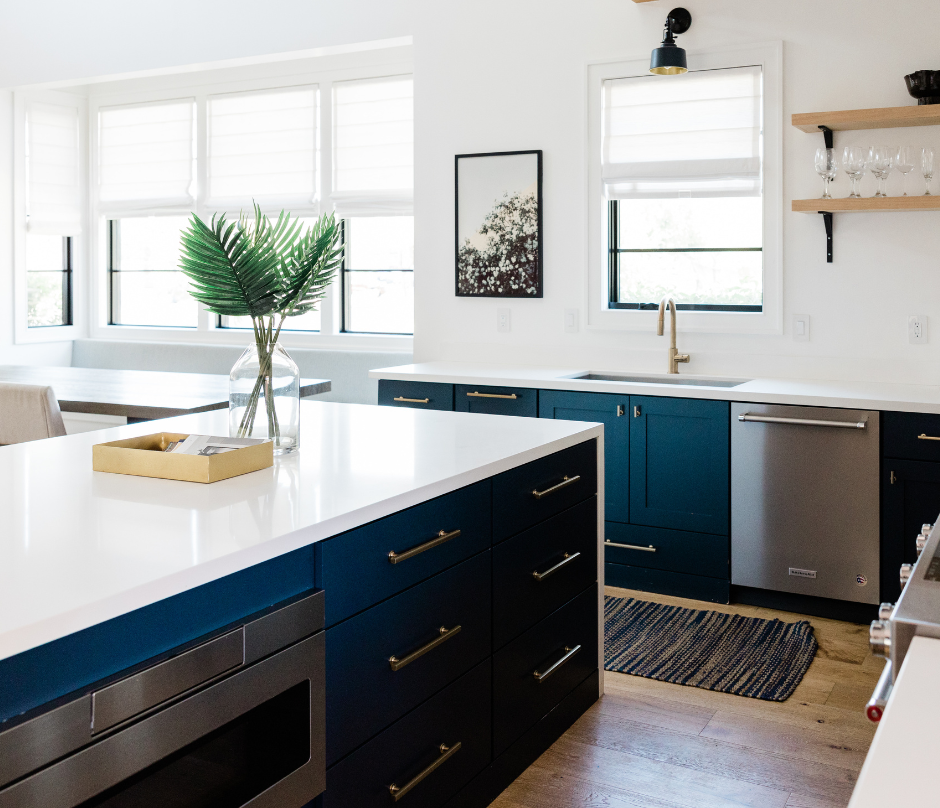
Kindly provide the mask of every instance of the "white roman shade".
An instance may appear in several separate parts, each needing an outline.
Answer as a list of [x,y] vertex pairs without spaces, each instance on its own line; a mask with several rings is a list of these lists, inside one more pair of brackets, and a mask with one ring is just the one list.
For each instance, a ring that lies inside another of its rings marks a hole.
[[334,178],[331,199],[339,217],[411,215],[413,211],[413,81],[409,75],[388,78],[339,82],[333,84],[333,166]]
[[758,66],[692,72],[671,77],[647,76],[603,81],[602,177],[607,199],[742,196],[760,196],[761,192],[762,69]]
[[99,204],[103,210],[187,210],[194,204],[194,98],[125,106],[102,107],[99,112]]
[[315,202],[317,191],[316,167],[317,109],[316,86],[306,86],[264,91],[210,96],[208,101],[209,153],[207,205],[217,209],[250,209],[253,200],[265,207],[308,206]]
[[79,108],[72,106],[34,102],[28,102],[26,113],[26,174],[27,230],[32,233],[63,236],[77,234],[81,228]]

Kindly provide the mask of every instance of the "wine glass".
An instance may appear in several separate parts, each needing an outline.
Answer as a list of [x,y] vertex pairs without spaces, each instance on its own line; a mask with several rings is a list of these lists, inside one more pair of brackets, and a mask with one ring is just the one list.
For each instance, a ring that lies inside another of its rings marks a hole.
[[925,147],[922,152],[921,165],[926,187],[925,195],[931,195],[930,188],[930,184],[933,176],[934,166],[934,150],[929,147]]
[[893,156],[890,148],[886,146],[872,146],[869,152],[868,163],[868,167],[871,172],[877,179],[877,188],[874,197],[887,197],[886,188],[886,183],[887,177],[891,169],[893,161]]
[[902,175],[902,184],[903,196],[907,196],[906,185],[906,177],[915,167],[915,149],[911,146],[903,146],[898,149],[895,160],[895,167]]
[[817,172],[824,181],[824,192],[821,198],[828,199],[832,198],[829,192],[829,186],[832,180],[837,176],[838,166],[834,149],[821,147],[817,149],[815,157],[815,167]]
[[843,169],[849,177],[851,181],[851,191],[848,198],[861,198],[859,187],[859,183],[865,171],[867,154],[864,148],[856,146],[845,146],[843,153]]

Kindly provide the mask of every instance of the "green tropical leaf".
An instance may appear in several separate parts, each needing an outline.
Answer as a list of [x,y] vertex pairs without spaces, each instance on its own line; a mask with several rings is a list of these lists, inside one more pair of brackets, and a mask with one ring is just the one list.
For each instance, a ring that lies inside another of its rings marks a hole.
[[324,296],[327,288],[334,278],[342,260],[343,247],[339,242],[341,231],[335,220],[335,215],[321,216],[288,254],[283,265],[284,293],[280,310],[286,316],[297,316],[312,310]]

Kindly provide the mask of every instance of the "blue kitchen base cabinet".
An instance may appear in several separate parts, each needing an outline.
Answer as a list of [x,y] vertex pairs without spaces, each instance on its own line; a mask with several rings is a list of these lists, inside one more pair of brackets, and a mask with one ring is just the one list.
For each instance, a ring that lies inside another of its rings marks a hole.
[[676,398],[539,390],[539,417],[604,423],[605,431],[605,581],[608,585],[725,603],[730,601],[730,405],[726,402]]
[[597,443],[590,440],[315,545],[316,583],[338,593],[335,607],[326,606],[326,791],[312,804],[318,808],[387,808],[397,797],[416,808],[484,808],[598,698]]
[[454,385],[432,382],[418,382],[387,380],[379,380],[378,399],[377,403],[382,406],[404,407],[422,409],[452,411],[454,407]]
[[538,389],[528,388],[493,387],[465,385],[457,384],[454,390],[455,411],[526,417],[538,417]]

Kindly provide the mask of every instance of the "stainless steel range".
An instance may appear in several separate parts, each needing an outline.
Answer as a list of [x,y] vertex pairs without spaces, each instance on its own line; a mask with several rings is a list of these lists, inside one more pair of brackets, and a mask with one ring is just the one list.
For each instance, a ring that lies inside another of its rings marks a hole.
[[870,640],[872,651],[888,660],[872,696],[866,707],[866,713],[872,721],[879,721],[914,635],[940,639],[940,516],[935,526],[926,523],[917,539],[918,559],[916,565],[904,564],[900,569],[901,595],[897,604],[882,603],[879,608],[879,618],[870,625]]

